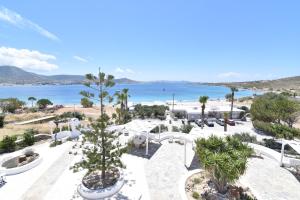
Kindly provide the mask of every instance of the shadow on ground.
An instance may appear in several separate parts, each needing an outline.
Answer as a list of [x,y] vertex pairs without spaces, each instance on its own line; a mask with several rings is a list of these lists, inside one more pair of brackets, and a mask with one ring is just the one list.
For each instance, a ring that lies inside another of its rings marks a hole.
[[195,154],[191,163],[190,166],[187,166],[187,170],[189,171],[197,169],[200,169],[201,167],[201,166],[198,156]]
[[144,148],[137,148],[133,147],[127,152],[128,154],[144,158],[151,159],[151,158],[161,146],[161,144],[157,143],[155,143],[149,142],[148,155],[145,155],[146,150],[145,146]]

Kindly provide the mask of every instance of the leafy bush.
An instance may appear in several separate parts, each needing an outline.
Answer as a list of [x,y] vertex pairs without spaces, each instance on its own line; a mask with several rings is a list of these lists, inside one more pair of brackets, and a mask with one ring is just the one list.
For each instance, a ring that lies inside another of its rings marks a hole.
[[15,136],[5,136],[1,142],[0,143],[0,149],[3,149],[5,153],[6,152],[11,152],[15,151],[16,147],[16,143],[17,137]]
[[191,129],[192,131],[193,126],[189,124],[185,125],[182,125],[181,127],[181,131],[184,133],[188,133],[186,134],[190,133]]
[[176,126],[172,126],[172,132],[180,132],[180,129]]
[[[162,124],[161,123],[160,128],[161,132],[163,132],[168,131],[168,127]],[[159,126],[156,126],[156,127],[149,132],[153,133],[159,133]]]
[[193,191],[192,196],[194,199],[199,199],[200,197],[199,193],[198,192],[194,192]]
[[201,179],[199,178],[195,178],[192,180],[193,184],[197,184],[196,185],[201,183]]
[[44,109],[49,105],[53,105],[53,103],[48,99],[39,99],[36,104],[37,104],[40,109]]
[[81,99],[81,104],[84,108],[88,108],[93,107],[93,102],[88,99],[88,98],[85,97]]
[[299,102],[292,100],[285,96],[276,94],[274,93],[267,93],[254,99],[250,112],[251,112],[252,120],[259,120],[259,121],[272,123],[281,124],[282,121],[286,123],[291,127],[293,126],[297,119],[299,110],[300,109]]
[[77,118],[79,120],[83,120],[85,116],[85,115],[79,112],[64,112],[64,113],[60,115],[61,120],[62,119],[69,118]]
[[291,128],[285,125],[280,124],[276,124],[268,123],[256,120],[252,122],[254,123],[253,124],[254,128],[265,133],[265,134],[278,138],[292,139],[295,137],[299,138],[300,136],[300,130],[295,128]]
[[58,145],[61,145],[63,143],[60,141],[55,141],[51,143],[50,146],[50,147],[54,147]]
[[0,128],[3,128],[4,127],[4,123],[5,115],[1,115],[0,113]]
[[236,138],[227,136],[225,139],[214,136],[212,136],[207,139],[204,138],[196,140],[196,152],[198,156],[206,171],[210,173],[212,181],[219,193],[226,193],[228,183],[234,182],[236,180],[245,172],[246,168],[247,158],[251,156],[253,150]]
[[186,115],[184,113],[180,112],[175,112],[174,115],[176,117],[179,119],[184,119]]
[[149,106],[145,105],[137,104],[134,109],[134,115],[143,119],[146,118],[151,118],[164,119],[165,117],[165,113],[167,109],[168,111],[168,107],[163,105],[157,105]]
[[33,129],[28,129],[28,131],[27,129],[23,135],[23,146],[32,146],[35,142],[35,140],[34,135],[39,133],[37,132],[39,131],[37,131]]
[[252,136],[248,133],[236,133],[232,136],[235,138],[236,138],[242,142],[257,143],[257,141],[256,136]]
[[5,112],[14,113],[16,110],[22,108],[25,104],[25,102],[20,100],[16,98],[9,98],[5,99],[0,99],[0,107],[4,113]]

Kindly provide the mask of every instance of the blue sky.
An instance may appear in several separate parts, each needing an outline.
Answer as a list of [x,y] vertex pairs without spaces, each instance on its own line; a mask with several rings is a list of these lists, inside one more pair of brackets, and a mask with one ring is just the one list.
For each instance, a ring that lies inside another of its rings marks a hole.
[[49,1],[31,0],[22,1],[16,0],[0,1],[0,64],[10,64],[17,65],[27,70],[44,74],[83,74],[96,71],[99,66],[107,73],[111,73],[118,77],[127,77],[138,80],[187,80],[205,82],[255,80],[300,75],[300,1],[264,0],[202,0],[188,1],[166,0],[160,1],[156,0],[96,1],[53,0]]

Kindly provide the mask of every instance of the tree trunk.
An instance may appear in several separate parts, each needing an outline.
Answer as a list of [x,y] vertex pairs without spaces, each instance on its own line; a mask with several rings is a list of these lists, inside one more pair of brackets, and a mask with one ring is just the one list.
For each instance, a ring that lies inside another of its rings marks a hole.
[[233,91],[232,93],[231,102],[231,106],[230,119],[232,119],[233,109],[234,93]]
[[201,121],[202,119],[201,123],[201,127],[203,130],[204,126],[204,109],[202,105],[202,117]]

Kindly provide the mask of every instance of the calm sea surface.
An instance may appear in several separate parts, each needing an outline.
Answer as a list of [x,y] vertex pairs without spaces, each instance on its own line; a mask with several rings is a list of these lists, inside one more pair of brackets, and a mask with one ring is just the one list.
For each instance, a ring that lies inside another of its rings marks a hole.
[[[229,88],[219,86],[215,86],[199,85],[187,83],[145,83],[141,84],[119,84],[114,87],[110,92],[112,93],[116,91],[120,90],[124,88],[129,88],[130,99],[129,101],[137,103],[139,102],[162,101],[172,100],[172,94],[175,93],[175,100],[180,101],[198,101],[199,96],[206,95],[210,97],[210,99],[223,99],[226,94],[230,92]],[[25,101],[27,101],[28,96],[33,96],[38,99],[43,98],[47,98],[56,104],[80,104],[81,97],[79,94],[80,91],[86,89],[86,87],[82,85],[48,85],[34,86],[24,85],[22,86],[0,86],[0,98],[16,97]],[[235,94],[238,97],[249,96],[254,94],[254,92],[250,90],[241,90]]]

